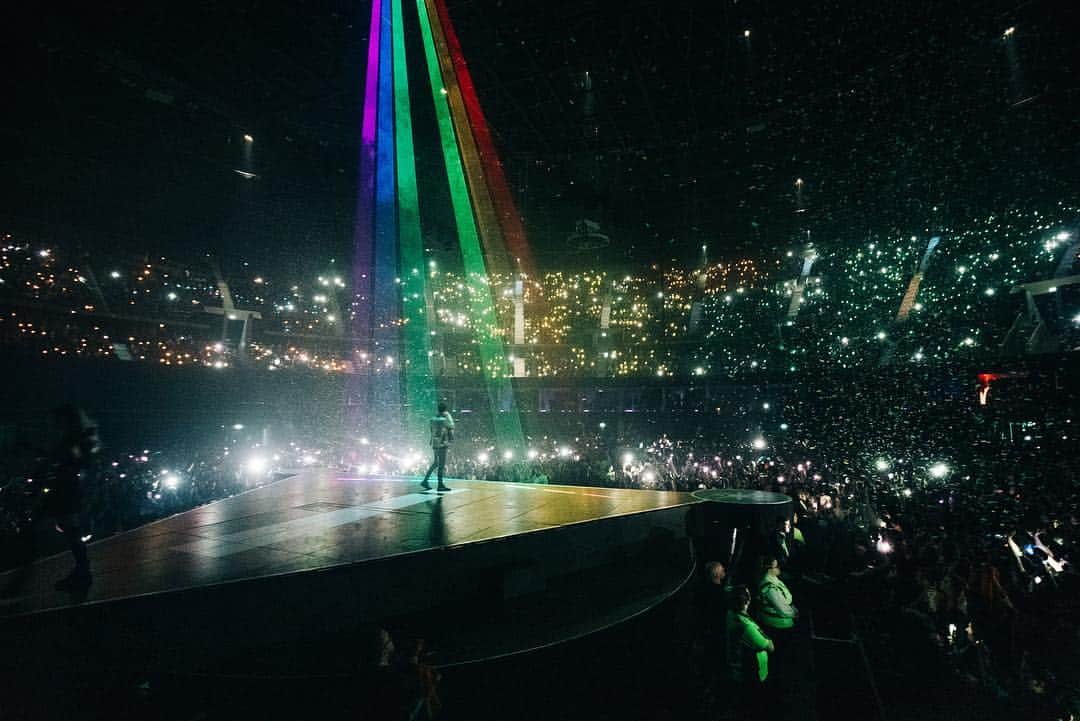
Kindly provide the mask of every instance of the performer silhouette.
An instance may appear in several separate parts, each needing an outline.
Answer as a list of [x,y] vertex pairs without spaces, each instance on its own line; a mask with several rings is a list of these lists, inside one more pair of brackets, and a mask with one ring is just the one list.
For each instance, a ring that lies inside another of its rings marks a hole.
[[91,585],[91,575],[86,545],[83,540],[81,476],[100,446],[95,425],[82,410],[71,405],[65,405],[54,409],[54,416],[60,428],[61,437],[54,452],[55,472],[52,481],[52,492],[46,497],[43,512],[55,520],[57,528],[62,531],[75,563],[74,569],[67,577],[56,583],[57,590],[81,590]]
[[433,461],[424,476],[421,487],[426,490],[431,490],[428,481],[433,471],[437,471],[437,492],[447,492],[451,490],[444,483],[444,474],[448,449],[453,439],[454,422],[445,403],[439,402],[437,409],[437,414],[430,420],[431,444],[433,451]]
[[44,530],[42,521],[48,517],[54,527],[63,534],[74,561],[74,567],[70,574],[54,584],[57,590],[84,594],[91,584],[92,579],[82,520],[83,501],[82,478],[97,456],[100,446],[96,424],[80,409],[69,404],[53,409],[53,417],[57,431],[57,439],[51,451],[42,451],[40,491],[31,522],[19,535],[16,555],[18,559],[16,567],[4,588],[0,590],[0,598],[17,597],[31,577],[34,561],[37,557],[38,535]]

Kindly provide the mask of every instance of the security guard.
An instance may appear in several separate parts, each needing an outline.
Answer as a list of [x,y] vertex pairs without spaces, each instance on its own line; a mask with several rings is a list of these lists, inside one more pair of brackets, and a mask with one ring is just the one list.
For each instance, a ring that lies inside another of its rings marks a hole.
[[758,717],[765,702],[763,695],[764,684],[769,675],[769,654],[775,650],[773,641],[766,637],[759,626],[749,615],[751,595],[747,586],[737,586],[732,593],[733,607],[727,612],[726,647],[727,665],[730,679],[734,686],[736,706],[739,718],[749,719]]
[[793,598],[790,590],[780,578],[781,571],[779,562],[775,557],[767,556],[763,561],[763,575],[759,587],[760,610],[757,618],[762,626],[776,642],[779,651],[774,664],[777,675],[783,677],[785,668],[791,660],[791,643],[795,621],[798,616],[798,611],[792,603]]
[[793,597],[786,584],[780,579],[781,567],[776,557],[765,557],[763,564],[763,576],[759,586],[761,604],[760,623],[767,628],[784,631],[792,628],[799,611],[792,605]]

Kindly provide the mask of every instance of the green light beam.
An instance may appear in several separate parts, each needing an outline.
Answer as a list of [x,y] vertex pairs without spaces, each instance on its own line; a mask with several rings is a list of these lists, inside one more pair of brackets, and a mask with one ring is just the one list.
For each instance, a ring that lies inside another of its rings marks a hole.
[[404,351],[402,359],[407,408],[405,437],[414,443],[423,444],[426,440],[427,422],[434,412],[437,390],[431,369],[429,324],[435,321],[427,317],[425,300],[426,272],[419,214],[419,206],[404,35],[402,0],[392,0],[392,21],[393,51],[399,250],[401,284],[400,289],[402,314]]
[[484,260],[450,112],[424,0],[417,0],[417,8],[429,76],[449,185],[452,205],[467,282],[470,289],[470,308],[485,379],[496,439],[500,446],[507,449],[519,449],[523,444],[521,426],[512,386],[506,372],[507,361],[502,342],[498,335],[498,319],[487,278]]

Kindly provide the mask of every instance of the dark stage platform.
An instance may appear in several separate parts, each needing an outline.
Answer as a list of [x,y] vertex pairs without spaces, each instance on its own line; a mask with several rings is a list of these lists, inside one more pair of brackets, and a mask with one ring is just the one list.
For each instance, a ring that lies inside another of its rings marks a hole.
[[308,472],[90,544],[94,583],[83,600],[52,589],[53,583],[71,568],[67,553],[40,560],[23,596],[0,604],[0,639],[36,653],[60,654],[74,665],[92,655],[95,663],[211,673],[258,648],[350,633],[370,624],[421,624],[434,613],[456,615],[453,623],[437,622],[419,630],[443,648],[441,663],[467,662],[520,651],[582,635],[645,611],[681,587],[693,566],[685,514],[699,500],[683,493],[453,480],[451,493],[422,492],[416,479],[349,477],[323,471]]

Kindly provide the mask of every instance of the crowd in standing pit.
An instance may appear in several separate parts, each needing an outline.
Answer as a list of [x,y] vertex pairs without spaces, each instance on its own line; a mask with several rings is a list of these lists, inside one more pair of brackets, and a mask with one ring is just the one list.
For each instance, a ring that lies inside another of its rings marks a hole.
[[[461,423],[462,450],[450,452],[449,476],[687,491],[717,487],[755,488],[788,494],[796,502],[793,527],[781,531],[785,570],[839,586],[869,647],[879,643],[882,671],[930,680],[969,685],[1006,699],[1025,699],[1048,709],[1076,704],[1079,628],[1076,622],[1077,577],[1073,566],[1080,527],[1080,490],[1076,485],[1079,434],[1074,430],[1074,395],[1056,385],[1018,382],[1011,396],[1003,389],[984,407],[972,388],[956,389],[918,377],[865,376],[842,383],[797,386],[789,392],[775,422],[736,433],[695,427],[684,437],[673,422],[663,434],[646,436],[662,420],[641,418],[638,426],[624,421],[620,433],[603,431],[558,442],[554,434],[534,439],[537,454],[505,460],[467,423]],[[337,444],[320,449],[291,447],[255,466],[246,451],[182,447],[121,453],[107,449],[87,485],[86,503],[98,537],[268,481],[275,466],[338,465],[349,453]],[[0,495],[6,534],[19,525],[29,477],[11,471]],[[492,448],[487,459],[474,449]]]

